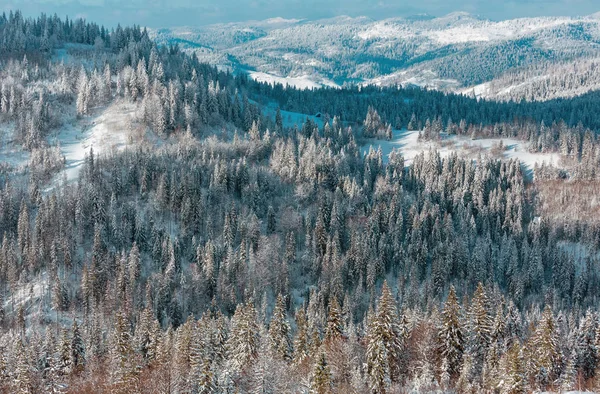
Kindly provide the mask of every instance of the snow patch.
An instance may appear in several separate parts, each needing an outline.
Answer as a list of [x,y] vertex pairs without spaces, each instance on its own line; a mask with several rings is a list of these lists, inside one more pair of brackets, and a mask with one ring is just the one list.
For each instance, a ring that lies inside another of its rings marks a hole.
[[94,155],[116,149],[122,149],[127,146],[133,131],[137,108],[135,104],[117,101],[103,110],[101,114],[83,121],[74,123],[62,128],[56,136],[56,140],[60,145],[62,153],[66,160],[64,172],[68,181],[76,179],[87,155],[93,147]]
[[357,36],[363,40],[384,39],[396,38],[402,36],[405,38],[409,35],[409,33],[400,28],[398,25],[392,25],[385,22],[382,22],[375,24],[367,29],[358,33]]
[[403,87],[412,85],[424,88],[431,88],[443,90],[451,90],[461,85],[456,79],[448,79],[440,78],[436,72],[432,70],[403,70],[366,81],[363,85],[388,86],[392,85],[403,86]]
[[339,85],[329,79],[321,78],[317,81],[313,80],[310,76],[306,75],[294,77],[289,76],[287,77],[281,77],[262,72],[254,71],[249,71],[249,75],[255,80],[259,82],[265,82],[272,85],[277,84],[281,84],[284,86],[294,87],[298,89],[317,89],[323,87],[328,87],[339,88]]
[[404,157],[406,166],[410,165],[418,154],[432,150],[438,151],[442,157],[446,157],[453,152],[469,157],[476,158],[481,154],[491,153],[492,149],[502,143],[505,149],[502,153],[502,159],[518,159],[522,165],[532,170],[536,164],[549,163],[559,167],[561,156],[557,153],[533,153],[528,151],[529,144],[520,140],[501,138],[490,138],[473,140],[465,136],[445,136],[441,143],[437,141],[418,141],[419,131],[395,130],[391,141],[371,140],[361,148],[364,155],[372,148],[376,149],[381,148],[383,159],[387,162],[390,153],[394,150],[401,152]]

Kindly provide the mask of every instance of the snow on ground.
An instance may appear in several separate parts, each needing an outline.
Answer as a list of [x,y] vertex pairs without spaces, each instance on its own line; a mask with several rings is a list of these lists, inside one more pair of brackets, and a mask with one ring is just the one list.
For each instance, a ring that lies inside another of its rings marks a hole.
[[434,141],[418,141],[419,131],[395,130],[391,141],[375,140],[369,140],[362,148],[363,154],[367,154],[370,148],[376,149],[381,148],[384,160],[387,161],[390,153],[395,149],[400,151],[404,157],[406,165],[410,165],[416,156],[422,152],[427,152],[431,149],[438,151],[442,157],[448,156],[452,151],[468,157],[476,158],[481,154],[492,153],[491,150],[502,142],[505,148],[501,155],[506,159],[518,159],[527,169],[532,170],[536,163],[541,164],[542,162],[551,163],[557,167],[560,163],[560,155],[553,153],[532,153],[528,151],[528,143],[513,139],[492,138],[471,140],[468,136],[443,136],[442,142]]
[[389,39],[396,38],[400,36],[405,38],[415,35],[407,29],[403,29],[400,25],[387,23],[386,21],[382,21],[377,23],[362,31],[356,35],[363,40],[384,39]]
[[[22,305],[27,309],[31,308],[37,302],[35,302],[43,297],[44,293],[48,287],[48,277],[46,272],[42,272],[30,281],[24,284],[19,284],[17,290],[9,297],[5,300],[3,306],[5,311],[17,310],[18,307]],[[32,311],[26,310],[26,314],[30,314]]]
[[392,85],[407,86],[411,85],[418,86],[422,88],[431,88],[443,90],[452,90],[457,88],[461,85],[457,80],[440,78],[434,70],[422,70],[415,69],[411,70],[404,70],[385,75],[368,80],[363,85],[387,86]]
[[[95,116],[71,123],[62,128],[56,136],[53,142],[58,142],[66,161],[66,165],[63,171],[68,181],[77,179],[82,164],[92,148],[95,155],[126,147],[129,143],[130,138],[133,134],[137,106],[133,103],[116,101]],[[58,179],[63,178],[61,173]]]
[[277,84],[281,84],[284,86],[294,87],[298,89],[317,89],[325,86],[329,87],[340,88],[335,82],[325,78],[321,78],[317,81],[313,80],[310,76],[306,75],[294,77],[281,77],[262,72],[254,71],[248,71],[249,75],[255,80],[259,82],[265,82],[272,85]]
[[495,41],[512,39],[546,29],[568,24],[573,22],[573,18],[545,18],[522,18],[497,22],[486,21],[482,22],[471,23],[439,30],[432,30],[428,32],[424,32],[424,35],[442,45],[446,45],[462,43]]
[[476,98],[481,97],[486,97],[489,95],[490,87],[490,82],[486,82],[481,84],[469,87],[460,91],[461,94]]
[[467,88],[461,90],[460,93],[471,97],[480,98],[494,98],[501,99],[509,95],[514,90],[524,92],[528,86],[532,86],[536,83],[546,79],[550,79],[551,75],[547,74],[527,78],[527,80],[519,83],[514,83],[506,86],[502,86],[502,78]]

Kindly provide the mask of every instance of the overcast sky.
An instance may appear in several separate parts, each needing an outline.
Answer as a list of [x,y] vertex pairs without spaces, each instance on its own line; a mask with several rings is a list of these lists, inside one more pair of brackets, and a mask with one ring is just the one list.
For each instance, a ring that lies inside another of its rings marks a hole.
[[405,16],[423,13],[439,16],[455,11],[464,11],[490,19],[497,20],[526,16],[546,16],[561,15],[578,16],[591,14],[600,11],[600,0],[407,0],[0,0],[0,11],[7,11],[11,9],[20,9],[27,15],[36,15],[41,12],[85,18],[108,26],[137,24],[152,27],[195,26],[214,23],[263,19],[275,17],[316,19],[342,15],[359,16],[363,15],[378,19],[396,16]]

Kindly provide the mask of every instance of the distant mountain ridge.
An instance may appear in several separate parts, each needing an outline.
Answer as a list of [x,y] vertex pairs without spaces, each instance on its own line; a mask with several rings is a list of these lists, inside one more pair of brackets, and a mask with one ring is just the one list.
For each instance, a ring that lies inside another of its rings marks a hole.
[[162,44],[178,43],[185,50],[195,52],[200,59],[215,65],[249,71],[251,75],[262,80],[303,87],[342,86],[346,83],[388,85],[414,85],[502,100],[527,98],[540,100],[575,95],[600,88],[600,81],[587,77],[577,89],[564,89],[562,78],[573,77],[564,74],[566,66],[571,73],[590,75],[589,66],[597,64],[590,59],[600,58],[600,13],[583,17],[550,17],[522,18],[495,22],[458,11],[442,17],[394,18],[382,20],[343,16],[315,21],[277,18],[259,21],[210,25],[196,28],[188,27],[154,30],[151,35]]

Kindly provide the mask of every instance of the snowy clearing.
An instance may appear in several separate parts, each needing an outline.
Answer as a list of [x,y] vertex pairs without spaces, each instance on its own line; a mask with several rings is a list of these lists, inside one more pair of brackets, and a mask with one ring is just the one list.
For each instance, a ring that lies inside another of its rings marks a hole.
[[410,165],[414,159],[419,153],[428,151],[432,149],[438,151],[442,157],[448,156],[452,151],[468,157],[476,158],[480,155],[491,153],[492,149],[502,143],[505,149],[502,153],[502,157],[506,159],[518,159],[526,168],[531,169],[537,164],[544,162],[558,166],[560,162],[560,154],[552,153],[532,153],[528,151],[528,143],[519,140],[495,138],[471,140],[468,136],[443,136],[442,141],[418,141],[419,131],[395,130],[393,140],[389,141],[377,140],[371,140],[361,148],[364,155],[372,148],[376,149],[381,148],[384,159],[386,162],[390,153],[395,149],[400,151],[404,155],[406,165]]
[[[95,154],[106,152],[116,149],[123,149],[128,145],[133,134],[137,107],[134,103],[116,101],[96,116],[86,118],[81,121],[75,121],[61,129],[54,141],[60,143],[61,151],[66,160],[64,172],[68,181],[77,179],[82,164],[92,148]],[[62,179],[61,173],[57,179]]]
[[262,72],[254,71],[248,71],[249,75],[255,80],[259,82],[265,82],[272,85],[277,84],[281,84],[284,86],[294,87],[298,89],[317,89],[323,87],[330,87],[339,88],[339,86],[334,82],[328,79],[319,77],[317,81],[313,80],[310,76],[306,75],[294,77],[281,77]]

